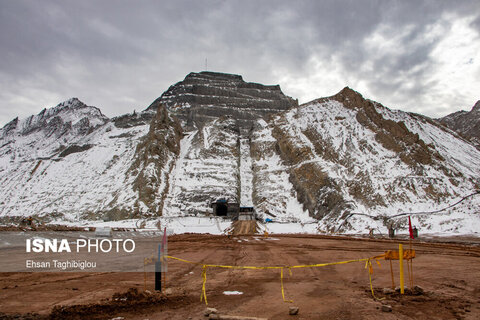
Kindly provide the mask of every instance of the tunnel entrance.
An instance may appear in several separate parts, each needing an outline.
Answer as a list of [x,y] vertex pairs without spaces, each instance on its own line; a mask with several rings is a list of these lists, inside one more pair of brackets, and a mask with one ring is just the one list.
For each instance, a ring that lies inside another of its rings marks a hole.
[[239,204],[237,203],[229,202],[228,200],[224,199],[219,199],[214,202],[211,203],[211,208],[213,208],[213,213],[215,216],[228,217],[233,219],[234,218],[238,217],[239,208]]
[[216,209],[216,215],[219,216],[227,216],[228,208],[226,204],[217,204]]

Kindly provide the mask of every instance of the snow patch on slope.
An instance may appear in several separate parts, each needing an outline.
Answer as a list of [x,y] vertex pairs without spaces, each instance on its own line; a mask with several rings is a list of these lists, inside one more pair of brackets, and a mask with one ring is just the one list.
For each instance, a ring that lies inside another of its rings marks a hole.
[[167,197],[163,215],[167,217],[189,215],[206,214],[211,213],[210,202],[220,198],[226,198],[233,202],[238,202],[239,187],[238,178],[239,173],[238,135],[235,131],[235,120],[228,119],[218,119],[206,124],[203,129],[190,132],[182,139],[180,155],[170,176],[170,187]]
[[[16,139],[15,144],[11,146],[14,156],[8,154],[1,154],[0,171],[1,176],[0,197],[0,215],[26,216],[33,215],[64,215],[65,219],[72,221],[80,219],[80,213],[96,212],[108,210],[119,200],[125,208],[133,203],[135,196],[131,188],[131,181],[125,181],[126,173],[134,156],[137,141],[148,132],[148,125],[126,129],[119,129],[109,124],[87,136],[73,139],[67,142],[83,145],[93,145],[89,150],[70,154],[60,159],[51,153],[39,154],[48,157],[42,158],[35,154],[25,155],[23,150],[31,149],[31,140],[36,140],[29,136],[25,139],[20,138]],[[42,149],[44,142],[40,133],[34,133],[39,145],[38,150]]]
[[269,218],[277,221],[290,222],[307,222],[312,220],[297,199],[297,194],[289,180],[288,167],[282,160],[276,151],[274,146],[276,141],[272,134],[272,129],[263,119],[257,122],[258,127],[252,136],[252,143],[254,150],[253,167],[254,179],[255,183],[253,189],[255,207],[258,214],[264,219]]
[[[319,230],[335,230],[349,223],[351,230],[342,229],[347,232],[366,232],[371,228],[378,229],[386,233],[385,221],[378,217],[391,217],[402,212],[428,212],[442,209],[475,191],[480,171],[480,153],[470,144],[460,139],[438,126],[419,117],[401,112],[394,112],[377,105],[377,111],[387,119],[404,122],[409,130],[419,134],[420,138],[437,150],[445,160],[441,161],[435,160],[432,165],[419,165],[412,167],[400,159],[397,154],[377,142],[376,133],[356,120],[357,110],[344,107],[342,103],[331,99],[320,103],[311,103],[289,111],[283,116],[276,117],[273,121],[274,125],[281,129],[295,145],[308,150],[306,160],[293,164],[292,168],[297,168],[309,163],[316,163],[332,180],[346,202],[353,206],[352,214],[330,219],[320,219]],[[480,224],[480,218],[475,213],[475,204],[480,204],[480,197],[475,197],[470,200],[472,204],[463,203],[453,209],[433,215],[418,215],[419,225],[431,232],[457,231],[470,234],[479,228],[465,222],[475,219]]]
[[250,143],[248,138],[241,138],[240,141],[240,191],[240,206],[253,206],[252,193],[253,185],[252,162],[250,152]]

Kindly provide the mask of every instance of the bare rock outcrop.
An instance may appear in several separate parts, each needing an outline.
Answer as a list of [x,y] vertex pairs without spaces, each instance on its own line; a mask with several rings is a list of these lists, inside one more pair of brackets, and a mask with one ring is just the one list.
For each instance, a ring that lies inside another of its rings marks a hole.
[[240,126],[250,128],[254,120],[277,112],[286,110],[299,104],[297,101],[284,95],[278,85],[269,86],[256,83],[245,82],[240,75],[211,72],[189,73],[184,80],[173,85],[149,106],[147,110],[155,110],[160,105],[164,105],[183,122],[184,127],[188,129],[201,128],[205,123],[221,116],[230,116],[238,121]]
[[[150,215],[161,215],[165,198],[169,183],[168,176],[173,167],[176,157],[180,151],[180,141],[183,132],[178,120],[171,116],[164,106],[158,108],[155,116],[150,123],[150,128],[148,133],[136,147],[136,157],[130,168],[131,175],[135,177],[133,184],[133,190],[138,191],[138,200],[148,207]],[[136,205],[138,210],[138,202]]]
[[440,122],[449,128],[457,132],[463,136],[468,139],[480,150],[480,100],[476,102],[476,103],[469,112],[465,111],[459,111],[448,115],[442,118],[438,119]]

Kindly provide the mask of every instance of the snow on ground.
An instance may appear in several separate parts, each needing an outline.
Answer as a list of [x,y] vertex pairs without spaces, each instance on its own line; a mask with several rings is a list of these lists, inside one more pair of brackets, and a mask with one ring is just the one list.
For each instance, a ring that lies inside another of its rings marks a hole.
[[253,206],[252,194],[253,186],[252,159],[251,161],[249,138],[241,138],[240,141],[240,204],[242,206]]
[[[225,232],[231,225],[231,221],[218,217],[161,217],[154,219],[132,219],[106,222],[102,221],[93,221],[67,222],[60,220],[51,222],[54,224],[81,227],[104,227],[134,229],[141,232],[158,231],[162,231],[166,226],[168,235],[176,234],[193,233],[219,235],[225,234]],[[270,234],[323,234],[336,235],[347,234],[352,235],[367,234],[367,232],[361,232],[353,230],[342,233],[328,233],[322,230],[322,224],[317,222],[305,223],[286,223],[272,222],[261,225],[257,238],[260,240],[265,240],[263,234],[265,230]],[[418,228],[420,237],[425,236],[437,236],[441,237],[458,236],[467,236],[480,237],[480,232],[477,228],[479,221],[467,215],[458,217],[466,219],[471,224],[458,227],[453,227],[449,229],[419,227],[420,219],[414,216],[411,217],[412,225]],[[374,234],[386,236],[389,232],[380,226],[375,224],[373,220],[365,218],[363,223],[374,230]],[[408,235],[408,218],[405,218],[405,225],[400,229],[396,230],[396,234],[402,236]],[[434,221],[433,226],[437,225],[440,221]],[[443,220],[448,221],[448,216],[444,216]],[[275,238],[269,237],[268,240],[275,240]]]
[[243,293],[244,292],[236,291],[224,291],[223,294],[226,295],[242,295]]

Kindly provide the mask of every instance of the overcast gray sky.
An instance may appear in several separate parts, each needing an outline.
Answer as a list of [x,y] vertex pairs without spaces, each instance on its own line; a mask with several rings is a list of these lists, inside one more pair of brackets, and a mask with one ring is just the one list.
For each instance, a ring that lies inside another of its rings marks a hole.
[[480,1],[363,0],[273,1],[196,1],[42,0],[0,0],[0,127],[17,116],[21,118],[40,112],[43,107],[51,107],[71,97],[77,97],[87,104],[97,106],[109,117],[144,109],[173,83],[180,81],[190,72],[204,70],[208,58],[208,70],[241,74],[246,81],[281,85],[283,92],[303,102],[334,94],[347,85],[364,95],[391,108],[417,112],[436,118],[461,109],[470,109],[480,97]]

